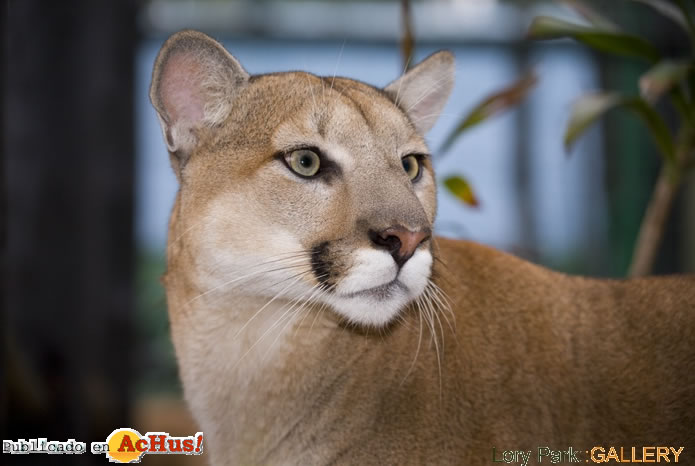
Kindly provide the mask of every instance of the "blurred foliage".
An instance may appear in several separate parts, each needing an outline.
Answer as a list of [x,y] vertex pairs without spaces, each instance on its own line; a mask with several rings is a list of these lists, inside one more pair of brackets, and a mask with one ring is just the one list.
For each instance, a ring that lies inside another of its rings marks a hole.
[[480,204],[476,197],[470,184],[466,179],[460,176],[454,176],[444,179],[444,186],[455,196],[466,204],[476,207]]
[[[534,18],[528,30],[528,38],[534,40],[572,39],[601,53],[642,61],[650,67],[640,77],[635,95],[618,92],[599,92],[583,96],[573,106],[564,137],[564,143],[568,152],[585,131],[610,110],[622,108],[637,116],[645,126],[662,158],[663,167],[641,224],[629,271],[630,276],[638,276],[650,273],[663,235],[664,226],[676,194],[686,175],[695,166],[695,35],[694,6],[692,0],[626,0],[619,2],[568,0],[558,0],[554,3],[563,4],[585,20],[585,24],[576,23],[553,17],[541,16]],[[620,25],[602,12],[631,11],[635,4],[648,8],[671,21],[687,36],[692,48],[688,57],[663,57],[659,47],[660,38],[653,37],[653,28],[642,28],[639,33],[625,31]],[[518,106],[537,82],[536,75],[529,73],[510,86],[486,97],[464,115],[440,149],[440,153],[445,154],[463,133],[494,116]],[[468,206],[477,207],[479,203],[470,182],[460,174],[443,180],[446,190]],[[413,49],[409,1],[402,2],[404,31],[402,47],[406,69]],[[664,114],[664,100],[668,101],[679,116],[675,131],[667,124]],[[529,0],[512,2],[523,9],[533,3],[549,3]]]
[[[663,0],[632,0],[632,3],[644,4],[670,19],[688,34],[691,44],[691,51],[688,57],[662,57],[656,45],[643,37],[624,31],[612,21],[599,14],[581,1],[564,1],[590,24],[580,25],[549,17],[541,16],[534,19],[528,30],[528,38],[540,40],[570,38],[601,52],[619,56],[636,57],[648,63],[650,67],[639,79],[639,95],[625,95],[615,92],[601,92],[581,97],[574,105],[564,138],[568,149],[592,124],[613,108],[623,108],[638,116],[645,125],[662,157],[662,170],[641,225],[629,272],[630,276],[641,276],[650,273],[663,235],[664,226],[676,194],[686,175],[695,165],[695,33],[693,3],[685,0],[670,2]],[[657,107],[661,100],[666,100],[676,112],[678,121],[675,133],[667,125],[661,107]]]
[[456,127],[449,135],[440,149],[441,154],[446,152],[461,134],[479,124],[498,114],[500,114],[519,105],[526,96],[533,88],[537,83],[538,79],[533,72],[529,72],[520,79],[509,86],[499,91],[493,93],[485,98],[464,116]]
[[669,129],[660,115],[641,98],[637,97],[624,96],[615,92],[601,92],[603,93],[588,94],[576,101],[564,136],[565,147],[569,151],[578,138],[600,117],[609,110],[622,107],[630,110],[638,116],[647,126],[654,141],[664,156],[669,159],[674,159],[674,149],[672,137]]
[[[655,63],[659,55],[655,47],[645,39],[613,29],[601,29],[601,27],[589,27],[550,17],[540,16],[534,19],[529,29],[528,38],[533,39],[548,39],[571,38],[601,51],[617,55],[640,58]],[[597,23],[597,18],[592,14],[591,19]]]
[[[440,155],[446,153],[463,133],[499,114],[503,113],[518,106],[537,83],[537,77],[532,71],[528,73],[510,85],[485,97],[462,117],[460,121],[447,137],[439,151]],[[444,179],[444,186],[454,197],[471,207],[479,207],[480,204],[470,182],[461,174]]]

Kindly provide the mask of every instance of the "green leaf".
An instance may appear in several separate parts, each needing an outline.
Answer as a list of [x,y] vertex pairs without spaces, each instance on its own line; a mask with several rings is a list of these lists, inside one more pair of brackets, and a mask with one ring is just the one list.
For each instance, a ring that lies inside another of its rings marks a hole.
[[496,115],[512,108],[519,104],[523,99],[535,85],[538,79],[534,73],[530,72],[511,85],[503,89],[488,96],[473,108],[461,121],[446,139],[439,152],[443,153],[450,148],[455,141],[463,132]]
[[527,36],[532,39],[545,40],[563,38],[572,38],[600,51],[617,55],[641,58],[653,63],[659,60],[659,54],[655,47],[640,37],[620,32],[579,25],[554,18],[543,16],[535,17],[528,29]]
[[571,147],[584,132],[589,127],[600,117],[611,109],[623,107],[632,111],[646,124],[663,157],[670,161],[675,160],[673,138],[668,128],[659,114],[642,99],[637,97],[626,97],[616,93],[598,93],[583,96],[574,104],[564,138],[565,149],[569,151]]
[[584,2],[577,0],[560,0],[561,2],[569,7],[588,21],[594,26],[602,30],[619,32],[620,28],[616,24],[599,13]]
[[651,7],[658,12],[667,17],[675,22],[687,32],[689,32],[686,17],[680,9],[671,3],[663,0],[632,0]]
[[639,78],[639,83],[640,91],[643,98],[649,102],[655,102],[660,97],[682,81],[695,69],[692,62],[683,60],[683,61],[664,60],[655,65]]
[[461,176],[453,176],[451,177],[447,177],[444,181],[444,186],[455,196],[466,204],[473,207],[478,207],[479,203],[469,182]]
[[566,151],[570,151],[571,147],[584,132],[590,126],[604,113],[618,104],[620,100],[620,96],[612,93],[606,93],[602,94],[589,94],[581,97],[574,103],[564,137],[564,143]]

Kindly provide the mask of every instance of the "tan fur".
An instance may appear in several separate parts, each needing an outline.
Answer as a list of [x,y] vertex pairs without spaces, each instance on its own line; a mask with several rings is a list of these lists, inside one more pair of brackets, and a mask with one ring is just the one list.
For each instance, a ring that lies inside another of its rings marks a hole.
[[[595,280],[563,275],[474,243],[441,239],[425,241],[397,275],[418,295],[384,323],[369,318],[386,313],[391,295],[362,314],[351,314],[350,306],[330,299],[350,279],[359,288],[362,273],[369,277],[372,262],[390,271],[388,260],[373,254],[368,232],[399,224],[413,231],[430,229],[435,215],[435,181],[427,158],[422,179],[412,184],[399,164],[406,153],[428,153],[421,133],[431,125],[428,111],[438,112],[449,90],[452,60],[445,52],[433,56],[384,91],[344,78],[322,78],[299,72],[249,77],[231,56],[211,65],[207,58],[222,47],[201,33],[185,31],[168,39],[156,62],[151,95],[168,138],[172,127],[181,127],[158,84],[179,71],[178,86],[212,68],[215,76],[226,76],[217,67],[231,64],[227,91],[206,94],[206,82],[174,90],[193,97],[181,106],[189,132],[172,138],[172,161],[181,183],[170,223],[166,285],[172,333],[187,402],[206,436],[206,451],[212,464],[447,464],[480,465],[492,463],[492,448],[534,450],[543,446],[587,450],[596,445],[635,447],[656,445],[685,446],[680,463],[695,462],[695,280],[692,276],[623,281]],[[340,167],[341,173],[323,181],[298,179],[276,155],[297,146],[318,147]],[[329,280],[321,287],[311,254],[326,260]],[[183,52],[190,74],[166,60]],[[426,81],[438,95],[417,97]],[[216,123],[196,111],[213,107]],[[433,278],[423,292],[421,279]]]

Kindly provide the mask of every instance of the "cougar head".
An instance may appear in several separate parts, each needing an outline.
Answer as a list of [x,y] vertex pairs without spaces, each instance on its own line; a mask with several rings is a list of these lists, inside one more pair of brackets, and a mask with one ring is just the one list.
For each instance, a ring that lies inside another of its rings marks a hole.
[[310,301],[329,307],[342,318],[359,325],[380,327],[391,321],[407,303],[419,297],[429,282],[433,260],[431,235],[436,208],[436,186],[429,152],[423,137],[436,120],[453,86],[453,56],[447,52],[437,52],[382,89],[346,78],[320,77],[302,71],[251,76],[220,44],[202,33],[182,30],[165,42],[156,61],[150,94],[181,187],[170,232],[169,269],[186,267],[199,294],[217,298],[252,295],[285,300]]

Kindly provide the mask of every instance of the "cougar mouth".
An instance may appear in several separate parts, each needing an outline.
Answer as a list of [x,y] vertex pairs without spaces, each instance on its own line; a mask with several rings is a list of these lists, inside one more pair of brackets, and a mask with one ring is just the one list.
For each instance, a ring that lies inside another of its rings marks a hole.
[[431,274],[432,256],[429,248],[418,248],[412,256],[400,267],[394,259],[393,255],[388,251],[372,247],[356,246],[340,241],[324,241],[310,248],[310,263],[313,276],[323,289],[322,298],[337,313],[352,322],[370,326],[383,326],[389,322],[411,301],[416,299],[423,293]]
[[364,296],[368,296],[380,300],[390,299],[396,291],[407,291],[407,288],[396,278],[395,278],[387,283],[374,287],[348,293],[340,294],[341,297],[348,298],[352,298]]
[[[378,266],[383,267],[383,264],[370,264],[379,276],[373,276],[364,283],[352,284],[345,289],[345,280],[351,269],[359,260],[355,256],[360,253],[356,250],[352,254],[341,251],[331,250],[331,244],[328,240],[315,246],[311,249],[310,262],[314,276],[326,291],[342,298],[369,297],[380,300],[387,299],[398,291],[407,291],[407,287],[399,280],[400,270],[394,265],[387,270],[377,271]],[[381,251],[374,250],[377,255]]]

